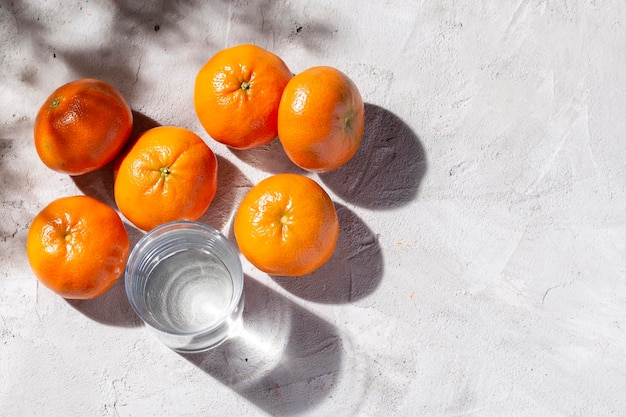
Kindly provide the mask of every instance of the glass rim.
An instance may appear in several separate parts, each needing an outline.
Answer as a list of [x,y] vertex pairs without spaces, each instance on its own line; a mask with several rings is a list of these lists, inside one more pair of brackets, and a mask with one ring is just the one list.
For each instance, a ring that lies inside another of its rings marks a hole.
[[[184,220],[179,220],[162,224],[147,232],[139,239],[129,254],[124,272],[125,274],[124,281],[127,298],[132,308],[144,324],[162,333],[176,337],[194,337],[201,336],[214,330],[224,325],[232,314],[241,304],[243,293],[244,282],[243,269],[239,255],[234,246],[227,237],[218,230],[211,226],[198,221]],[[130,285],[131,267],[132,262],[140,250],[145,247],[150,240],[155,238],[155,235],[162,236],[172,230],[176,231],[181,229],[202,230],[211,234],[224,244],[235,260],[238,267],[240,279],[240,285],[234,287],[238,287],[238,291],[234,292],[232,299],[226,311],[211,326],[194,331],[173,331],[150,321],[141,313],[136,301],[131,295]]]

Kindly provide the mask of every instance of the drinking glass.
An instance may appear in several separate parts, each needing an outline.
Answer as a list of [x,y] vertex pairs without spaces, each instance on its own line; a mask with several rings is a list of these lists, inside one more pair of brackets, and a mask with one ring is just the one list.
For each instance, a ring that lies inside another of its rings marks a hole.
[[243,291],[243,271],[238,253],[228,239],[215,229],[203,223],[188,221],[178,221],[165,224],[154,229],[143,236],[132,250],[127,263],[125,274],[126,293],[133,309],[143,321],[165,345],[179,352],[198,352],[214,348],[237,333],[241,325],[244,302]]

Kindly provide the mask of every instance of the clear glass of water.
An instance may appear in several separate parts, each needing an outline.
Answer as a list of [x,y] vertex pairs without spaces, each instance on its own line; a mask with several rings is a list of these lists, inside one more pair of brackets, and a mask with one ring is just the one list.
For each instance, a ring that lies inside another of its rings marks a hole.
[[199,222],[178,221],[159,226],[142,237],[130,253],[125,272],[126,291],[131,306],[142,320],[153,330],[161,341],[174,350],[181,352],[198,352],[213,348],[235,335],[241,325],[243,308],[243,272],[239,255],[228,239],[215,229]]

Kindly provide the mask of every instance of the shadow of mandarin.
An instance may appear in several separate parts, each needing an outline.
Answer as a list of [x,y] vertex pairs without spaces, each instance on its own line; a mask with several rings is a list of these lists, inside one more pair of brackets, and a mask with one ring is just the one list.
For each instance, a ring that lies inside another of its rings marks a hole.
[[267,144],[257,147],[245,150],[229,149],[233,155],[243,162],[256,168],[271,174],[288,173],[300,174],[304,175],[308,172],[293,163],[288,157],[284,150],[280,142],[277,138]]
[[365,107],[365,129],[359,149],[352,159],[337,169],[319,176],[321,181],[331,190],[345,201],[358,206],[371,209],[390,209],[405,205],[415,199],[427,168],[427,160],[425,152],[416,134],[398,117],[386,109],[366,102]]
[[216,193],[207,210],[199,220],[219,230],[223,230],[231,219],[238,204],[246,193],[252,186],[251,182],[236,165],[222,156],[216,154],[218,170],[218,183]]

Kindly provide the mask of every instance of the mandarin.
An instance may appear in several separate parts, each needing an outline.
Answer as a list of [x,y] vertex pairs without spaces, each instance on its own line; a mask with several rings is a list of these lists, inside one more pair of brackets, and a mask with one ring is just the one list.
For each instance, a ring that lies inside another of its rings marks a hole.
[[349,77],[337,69],[326,66],[319,66],[310,68],[294,76],[285,87],[278,111],[278,136],[287,156],[298,166],[308,171],[321,173],[334,170],[351,159],[358,149],[364,130],[364,103],[358,88]]
[[197,117],[208,134],[216,141],[236,149],[246,149],[259,146],[270,142],[277,137],[277,111],[283,90],[293,75],[283,61],[273,53],[255,45],[244,44],[221,50],[206,62],[197,75],[194,90],[194,105]]
[[125,144],[132,130],[133,116],[130,108],[120,93],[112,86],[104,81],[93,79],[80,79],[68,83],[55,90],[45,101],[38,112],[34,125],[34,140],[37,153],[44,164],[55,171],[72,175],[78,175],[97,170],[112,161]]
[[67,299],[92,299],[105,293],[118,279],[124,270],[129,251],[129,237],[120,217],[111,207],[91,197],[85,196],[60,197],[52,202],[36,215],[29,229],[27,240],[27,254],[29,262],[37,278],[48,288]]
[[257,268],[269,274],[288,276],[302,276],[313,272],[328,260],[334,251],[339,233],[339,222],[333,202],[323,188],[310,178],[295,174],[277,174],[261,181],[246,194],[239,206],[234,221],[234,232],[240,251]]
[[196,134],[184,128],[171,126],[160,126],[148,130],[138,137],[129,149],[120,155],[115,164],[114,195],[117,206],[123,215],[137,227],[146,231],[168,222],[180,220],[198,220],[208,208],[215,194],[217,185],[217,160],[215,155],[206,143]]

